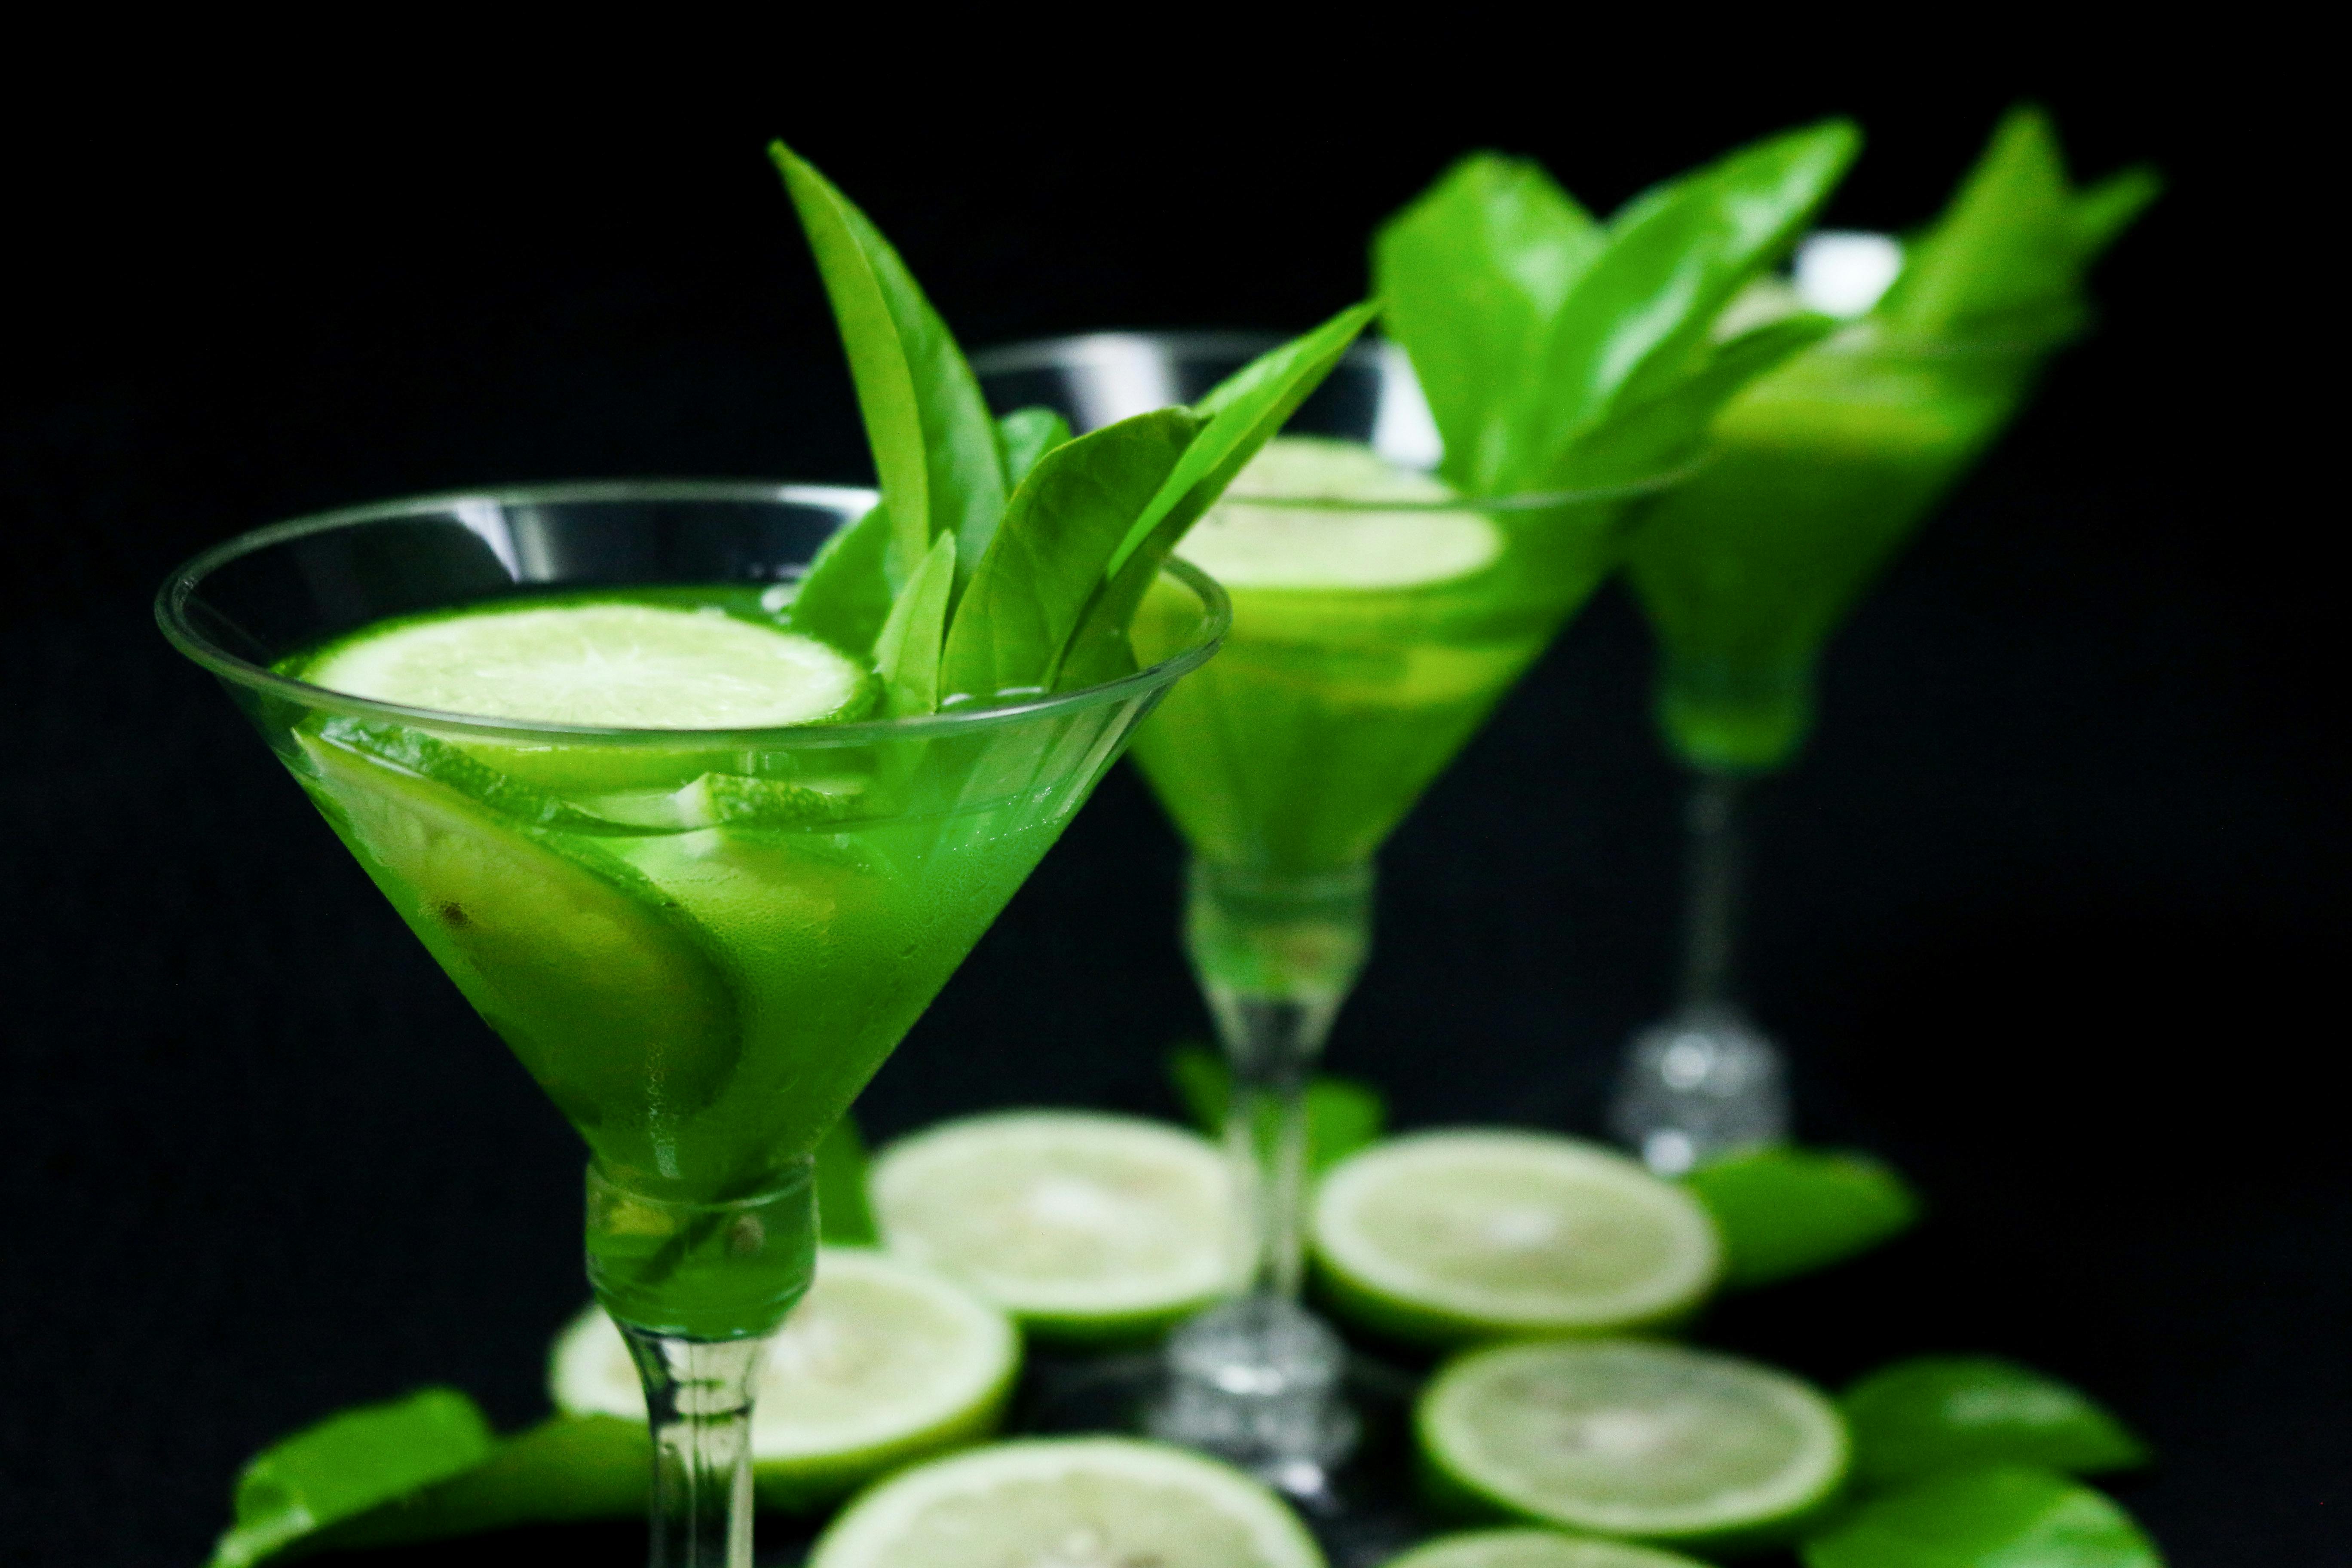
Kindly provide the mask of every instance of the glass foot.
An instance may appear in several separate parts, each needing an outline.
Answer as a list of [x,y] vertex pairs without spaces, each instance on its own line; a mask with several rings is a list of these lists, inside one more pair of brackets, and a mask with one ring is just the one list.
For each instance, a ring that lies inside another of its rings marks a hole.
[[1347,1369],[1347,1347],[1328,1326],[1295,1302],[1274,1295],[1255,1295],[1226,1302],[1186,1322],[1171,1336],[1164,1352],[1165,1388],[1147,1413],[1146,1426],[1154,1437],[1216,1454],[1296,1498],[1309,1501],[1329,1493],[1332,1472],[1355,1448],[1360,1427],[1341,1390]]
[[1771,1041],[1735,1008],[1717,1006],[1684,1012],[1635,1036],[1613,1096],[1609,1120],[1612,1132],[1662,1176],[1680,1175],[1708,1158],[1738,1147],[1779,1141],[1790,1131],[1789,1102],[1780,1055]]

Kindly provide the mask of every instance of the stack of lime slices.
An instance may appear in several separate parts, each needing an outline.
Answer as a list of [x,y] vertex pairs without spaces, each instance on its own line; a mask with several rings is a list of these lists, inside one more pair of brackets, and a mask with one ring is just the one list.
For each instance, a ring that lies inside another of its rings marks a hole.
[[1078,1111],[1013,1111],[959,1119],[899,1140],[877,1153],[868,1181],[877,1224],[887,1249],[957,1279],[1041,1336],[1097,1342],[1147,1335],[1209,1304],[1229,1288],[1236,1263],[1231,1178],[1222,1152],[1197,1135],[1139,1118]]
[[[751,1428],[756,1485],[763,1505],[796,1510],[838,1497],[876,1475],[986,1437],[994,1432],[1020,1363],[1019,1336],[1004,1315],[934,1273],[867,1248],[824,1247],[813,1288],[772,1342]],[[550,1391],[558,1408],[572,1415],[608,1415],[643,1421],[646,1410],[640,1381],[620,1334],[601,1309],[591,1307],[559,1337],[551,1355]]]

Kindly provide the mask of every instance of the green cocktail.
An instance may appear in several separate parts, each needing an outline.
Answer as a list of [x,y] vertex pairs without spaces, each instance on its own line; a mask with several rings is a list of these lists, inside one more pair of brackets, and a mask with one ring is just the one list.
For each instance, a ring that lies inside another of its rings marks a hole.
[[2025,401],[2044,362],[2088,322],[2087,268],[2157,193],[2152,174],[2130,170],[2084,191],[2072,187],[2051,128],[2034,110],[2011,113],[1940,218],[1912,240],[1854,233],[1815,235],[1799,251],[1791,280],[1759,284],[1726,313],[1728,321],[1808,308],[1847,320],[1844,328],[1745,388],[1713,421],[1713,459],[1686,484],[1649,506],[1630,543],[1626,573],[1659,640],[1654,713],[1668,745],[1694,774],[1685,956],[1678,1012],[1635,1038],[1611,1115],[1612,1128],[1661,1172],[1675,1174],[1721,1150],[1786,1135],[1789,1116],[1778,1051],[1734,998],[1739,798],[1747,781],[1789,764],[1812,725],[1818,666],[1828,639],[1882,569],[1994,440]]

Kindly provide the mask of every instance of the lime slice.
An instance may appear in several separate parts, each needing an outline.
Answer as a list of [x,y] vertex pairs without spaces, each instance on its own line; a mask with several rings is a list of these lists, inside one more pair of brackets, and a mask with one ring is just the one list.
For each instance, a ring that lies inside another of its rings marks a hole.
[[1383,1564],[1383,1568],[1705,1568],[1704,1564],[1683,1555],[1610,1541],[1574,1537],[1541,1529],[1507,1529],[1464,1532],[1440,1537]]
[[[751,1430],[756,1482],[763,1504],[799,1509],[841,1495],[877,1473],[987,1437],[994,1429],[1019,1364],[1018,1337],[1007,1319],[947,1279],[868,1248],[824,1247],[812,1289],[772,1341]],[[641,1384],[620,1333],[600,1309],[591,1307],[559,1336],[550,1359],[551,1394],[567,1414],[646,1416]]]
[[1693,1196],[1616,1152],[1567,1138],[1505,1130],[1417,1133],[1374,1145],[1335,1166],[1319,1187],[1311,1219],[1315,1249],[1335,1307],[1376,1330],[1426,1343],[1447,1344],[1509,1335],[1603,1332],[1668,1320],[1691,1309],[1710,1289],[1720,1268],[1720,1251],[1713,1223]]
[[1844,1423],[1826,1398],[1792,1376],[1737,1358],[1652,1342],[1557,1340],[1506,1344],[1471,1352],[1442,1371],[1422,1395],[1415,1422],[1439,1500],[1473,1503],[1559,1528],[1670,1543],[1736,1548],[1767,1540],[1830,1500],[1848,1467]]
[[1241,471],[1225,498],[1186,533],[1176,552],[1232,589],[1392,590],[1459,578],[1485,569],[1503,554],[1505,540],[1496,525],[1477,511],[1404,509],[1384,510],[1251,503],[1251,496],[1386,503],[1440,503],[1456,499],[1450,487],[1427,475],[1392,465],[1357,443],[1282,437],[1268,443]]
[[320,651],[299,672],[309,683],[382,701],[487,718],[658,730],[760,728],[812,723],[842,714],[861,699],[868,678],[854,662],[814,638],[709,610],[593,601],[549,605],[531,603],[464,610],[381,624]]
[[1205,1305],[1228,1289],[1234,1268],[1234,1213],[1227,1165],[1220,1151],[1199,1136],[1142,1119],[1070,1110],[992,1113],[950,1121],[893,1143],[877,1156],[869,1181],[877,1227],[888,1249],[957,1279],[1035,1331],[1074,1339],[1111,1339],[1150,1332]]
[[1267,1489],[1234,1469],[1180,1449],[1120,1437],[1032,1440],[993,1445],[904,1472],[866,1494],[837,1518],[811,1552],[807,1568],[1091,1568],[1149,1564],[1153,1568],[1324,1568],[1325,1559],[1297,1519]]

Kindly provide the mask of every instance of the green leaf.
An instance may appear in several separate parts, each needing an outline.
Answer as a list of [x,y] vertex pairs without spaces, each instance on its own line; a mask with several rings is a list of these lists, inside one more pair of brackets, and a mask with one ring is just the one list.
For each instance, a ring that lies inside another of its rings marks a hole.
[[1406,350],[1444,442],[1444,477],[1468,494],[1490,494],[1507,469],[1514,422],[1533,395],[1539,357],[1570,289],[1603,247],[1601,226],[1534,162],[1480,152],[1457,161],[1429,190],[1383,225],[1373,240],[1372,273],[1388,334]]
[[1865,1502],[1832,1529],[1804,1543],[1801,1553],[1807,1568],[2162,1568],[2162,1556],[2127,1513],[2103,1494],[2046,1470],[2001,1467],[1940,1476]]
[[866,216],[812,166],[779,141],[770,148],[812,247],[841,331],[885,501],[894,524],[892,556],[897,574],[908,577],[939,535],[953,533],[967,563],[980,561],[1005,503],[1005,483],[994,425],[964,356],[897,254]]
[[1041,406],[1017,409],[1002,416],[996,424],[999,449],[1008,489],[1016,488],[1045,454],[1073,438],[1068,423],[1055,410]]
[[467,1395],[447,1388],[425,1388],[399,1400],[344,1411],[277,1443],[247,1463],[236,1482],[233,1527],[218,1539],[212,1568],[237,1568],[264,1560],[309,1535],[467,1470],[489,1457],[495,1441],[481,1412]]
[[1633,483],[1697,459],[1704,451],[1709,427],[1717,413],[1751,382],[1829,334],[1839,323],[1810,312],[1778,318],[1715,346],[1701,368],[1651,401],[1615,410],[1575,444],[1555,472],[1554,482],[1580,489]]
[[450,1538],[534,1523],[562,1523],[600,1519],[642,1519],[649,1503],[651,1449],[646,1423],[606,1415],[555,1416],[499,1443],[488,1458],[461,1474],[352,1519],[315,1538],[320,1549],[358,1549]]
[[899,584],[888,568],[893,528],[887,506],[877,504],[856,521],[836,531],[820,549],[790,604],[787,619],[793,627],[857,658],[869,658]]
[[2021,105],[2004,115],[1985,150],[1934,225],[1908,247],[1904,268],[1873,314],[1893,335],[1934,340],[2054,341],[2076,330],[2088,313],[2084,290],[2086,268],[2158,194],[2161,184],[2150,169],[2128,170],[2078,197],[2072,191],[2055,132],[2041,110]]
[[1848,1389],[1840,1401],[1853,1438],[1856,1477],[1872,1485],[1897,1484],[1937,1472],[2006,1464],[2029,1465],[2078,1474],[2141,1466],[2151,1457],[2145,1444],[2108,1411],[2066,1383],[2010,1361],[1988,1357],[1925,1356],[1896,1363],[1868,1375]]
[[1334,368],[1355,338],[1377,314],[1378,305],[1367,302],[1344,310],[1315,330],[1259,357],[1213,389],[1194,406],[1210,419],[1112,556],[1107,577],[1069,641],[1053,683],[1059,689],[1117,679],[1135,668],[1127,632],[1142,598],[1177,542],[1221,495],[1238,473]]
[[1915,1225],[1921,1210],[1917,1197],[1897,1173],[1880,1162],[1860,1153],[1775,1146],[1728,1156],[1702,1166],[1683,1180],[1716,1218],[1726,1248],[1726,1286],[1749,1289],[1827,1267],[1874,1247]]
[[821,1241],[831,1246],[873,1246],[879,1240],[866,1190],[867,1151],[858,1126],[852,1116],[845,1112],[818,1143],[814,1155]]
[[939,708],[942,642],[952,584],[957,547],[954,534],[941,533],[893,603],[875,646],[876,670],[882,679],[890,714],[897,716],[934,712]]
[[973,574],[948,633],[940,679],[944,695],[988,700],[1000,694],[1045,689],[1087,605],[1099,591],[1112,557],[1129,528],[1202,435],[1202,418],[1181,406],[1136,416],[1055,447],[1041,458],[1013,495],[986,557]]
[[1532,400],[1521,414],[1513,459],[1501,477],[1523,489],[1554,483],[1578,439],[1619,406],[1634,406],[1665,395],[1706,363],[1711,326],[1736,293],[1793,243],[1847,169],[1861,143],[1851,122],[1832,121],[1753,144],[1639,197],[1611,221],[1605,248],[1580,275],[1561,305]]
[[[1385,1129],[1386,1112],[1383,1099],[1376,1089],[1356,1079],[1317,1074],[1306,1089],[1307,1163],[1310,1175],[1318,1175],[1339,1161],[1377,1141]],[[1195,1124],[1212,1137],[1222,1136],[1231,1092],[1230,1072],[1222,1056],[1203,1046],[1181,1043],[1169,1053],[1168,1072]]]

